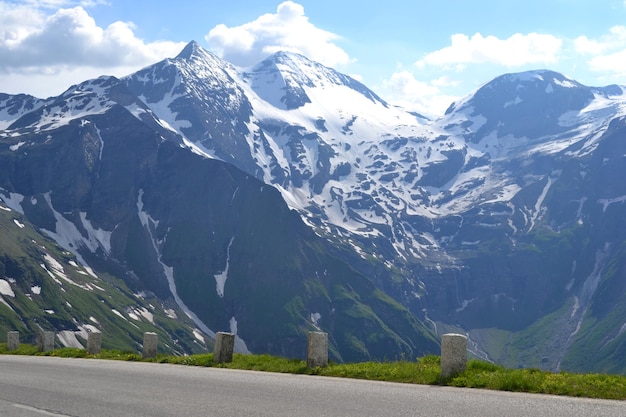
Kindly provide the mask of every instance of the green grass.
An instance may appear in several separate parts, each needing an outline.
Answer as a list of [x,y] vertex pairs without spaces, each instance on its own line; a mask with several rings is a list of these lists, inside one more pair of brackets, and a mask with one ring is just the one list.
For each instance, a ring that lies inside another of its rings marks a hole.
[[234,354],[232,363],[216,364],[212,353],[198,354],[186,356],[175,356],[160,354],[155,359],[143,359],[140,353],[112,350],[104,350],[96,355],[88,355],[84,349],[63,348],[44,353],[38,351],[35,346],[21,344],[17,351],[8,352],[6,343],[0,343],[0,354],[41,355],[63,357],[86,358],[165,363],[193,366],[214,367],[284,373],[326,376],[406,383],[474,388],[606,399],[626,400],[626,376],[617,375],[591,374],[553,373],[536,369],[508,369],[501,366],[477,360],[469,360],[466,372],[445,380],[441,379],[440,357],[432,355],[423,357],[414,362],[408,361],[372,362],[337,364],[331,362],[327,367],[308,369],[304,360],[290,359],[268,355],[252,355]]
[[461,387],[481,388],[510,391],[572,396],[581,397],[626,400],[626,377],[619,375],[593,374],[576,374],[564,372],[553,373],[536,369],[507,369],[503,367],[479,361],[469,361],[466,372],[446,382],[446,385]]

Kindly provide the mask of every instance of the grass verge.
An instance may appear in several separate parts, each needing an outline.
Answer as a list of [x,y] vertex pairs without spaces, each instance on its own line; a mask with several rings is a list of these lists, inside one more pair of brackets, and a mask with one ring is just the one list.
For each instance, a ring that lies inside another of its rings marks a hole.
[[105,350],[96,355],[88,355],[84,349],[63,348],[44,353],[38,352],[37,347],[21,344],[19,350],[11,352],[7,351],[6,343],[0,343],[0,354],[42,355],[49,356],[155,362],[186,365],[260,371],[350,378],[394,382],[487,389],[593,398],[621,400],[626,400],[626,376],[617,375],[591,374],[553,373],[536,369],[507,369],[501,366],[477,360],[469,360],[466,372],[445,380],[441,379],[440,357],[432,355],[426,356],[415,361],[373,362],[338,364],[332,363],[325,367],[308,369],[304,360],[282,358],[269,355],[251,355],[235,354],[232,363],[218,364],[214,362],[212,353],[183,356],[158,355],[155,359],[143,359],[139,353]]

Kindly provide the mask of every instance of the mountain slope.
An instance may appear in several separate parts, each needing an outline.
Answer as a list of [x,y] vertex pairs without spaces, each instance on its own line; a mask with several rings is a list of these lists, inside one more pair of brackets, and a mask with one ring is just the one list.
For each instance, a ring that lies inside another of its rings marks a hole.
[[[625,168],[623,159],[624,97],[623,87],[589,88],[547,70],[501,77],[453,107],[439,123],[447,123],[448,130],[464,137],[470,145],[485,152],[488,170],[482,185],[470,194],[474,201],[460,219],[442,223],[448,228],[445,238],[447,252],[464,266],[448,286],[442,286],[440,292],[455,288],[457,308],[447,307],[447,322],[457,322],[484,341],[484,330],[497,328],[512,332],[508,343],[486,352],[493,359],[515,366],[539,366],[551,369],[610,369],[598,362],[568,352],[587,348],[617,336],[623,323],[614,322],[603,330],[604,336],[579,337],[579,330],[593,322],[589,316],[593,304],[605,304],[608,310],[619,311],[624,307],[617,298],[611,301],[597,291],[599,281],[621,282],[624,276],[606,269],[615,261],[625,237],[621,225],[623,187],[618,179]],[[625,365],[612,355],[611,371],[623,372]],[[539,100],[547,101],[551,109],[535,113]],[[533,91],[523,98],[513,101],[514,91],[528,92]],[[610,214],[609,206],[620,214]],[[458,205],[459,198],[450,200]]]
[[[207,346],[204,338],[177,306],[160,300],[146,293],[134,293],[119,279],[105,273],[96,273],[90,268],[80,264],[74,255],[58,247],[51,239],[39,233],[23,214],[0,203],[0,326],[4,331],[17,330],[23,343],[34,343],[39,332],[46,330],[56,331],[59,344],[65,346],[86,347],[87,333],[94,331],[103,331],[103,348],[129,350],[140,350],[144,331],[158,332],[163,350],[176,353],[205,351]],[[14,205],[19,211],[20,205]]]
[[423,354],[438,349],[433,335],[411,313],[380,291],[369,280],[330,254],[325,244],[304,225],[298,215],[290,211],[276,190],[231,166],[190,152],[183,138],[159,120],[115,78],[103,78],[81,84],[20,117],[8,127],[0,155],[2,199],[23,212],[37,227],[74,255],[80,264],[123,278],[135,293],[147,292],[176,305],[185,312],[208,337],[218,330],[229,330],[240,335],[238,349],[301,356],[305,351],[306,331],[323,327],[330,333],[333,357],[340,361]]
[[[123,79],[101,78],[76,86],[55,99],[3,96],[4,122],[0,179],[6,201],[41,201],[47,204],[21,204],[27,217],[86,264],[122,275],[132,288],[148,289],[162,298],[172,298],[211,334],[214,330],[237,329],[241,349],[287,354],[301,351],[303,331],[318,327],[331,333],[332,351],[336,359],[351,360],[436,350],[430,330],[467,332],[474,354],[513,366],[537,366],[550,369],[626,371],[626,362],[621,357],[624,271],[620,260],[626,238],[622,222],[626,191],[619,179],[624,171],[626,96],[623,86],[589,87],[549,70],[502,75],[452,105],[443,117],[432,121],[391,106],[356,80],[295,54],[279,52],[251,68],[237,68],[191,42],[177,57],[159,62]],[[59,223],[73,231],[60,231]]]

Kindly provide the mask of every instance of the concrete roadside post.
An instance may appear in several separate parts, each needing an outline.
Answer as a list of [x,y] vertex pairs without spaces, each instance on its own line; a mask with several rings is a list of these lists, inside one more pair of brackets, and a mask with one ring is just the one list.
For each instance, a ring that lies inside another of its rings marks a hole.
[[460,334],[445,334],[442,336],[441,351],[441,375],[442,379],[445,379],[461,373],[466,369],[467,361],[467,337]]
[[9,331],[7,334],[7,347],[8,351],[13,351],[19,349],[19,332],[17,331]]
[[157,354],[158,336],[155,332],[145,332],[143,339],[143,348],[142,357],[147,359],[150,358],[155,358]]
[[44,352],[48,352],[54,349],[54,341],[55,333],[50,331],[43,331],[38,334],[37,343],[39,351]]
[[40,352],[48,352],[54,349],[54,343],[55,333],[50,331],[41,331],[37,336],[37,347]]
[[93,355],[100,353],[101,352],[102,332],[88,332],[87,349],[87,353]]
[[232,362],[234,348],[235,336],[233,333],[219,332],[216,334],[215,345],[214,358],[214,362],[219,363],[228,363]]
[[308,335],[307,358],[307,368],[324,367],[328,365],[328,334],[324,332],[309,332]]

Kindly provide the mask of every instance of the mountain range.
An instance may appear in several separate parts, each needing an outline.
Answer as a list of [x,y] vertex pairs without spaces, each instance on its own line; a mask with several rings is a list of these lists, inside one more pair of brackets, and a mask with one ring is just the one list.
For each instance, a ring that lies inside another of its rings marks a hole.
[[103,77],[72,86],[60,96],[47,98],[0,94],[0,256],[0,327],[34,333],[39,328],[60,330],[73,344],[80,343],[88,326],[115,331],[106,345],[131,349],[139,343],[142,329],[157,328],[170,351],[191,352],[210,348],[213,332],[227,330],[238,334],[238,351],[303,356],[307,330],[328,331],[333,359],[340,361],[401,358],[438,352],[438,335],[450,331],[467,333],[473,355],[510,366],[623,373],[626,369],[625,228],[624,224],[626,142],[626,94],[623,86],[588,87],[549,69],[499,76],[450,106],[443,117],[433,119],[393,106],[356,80],[295,53],[278,52],[251,68],[235,67],[191,41],[177,57],[164,60],[123,78]]

